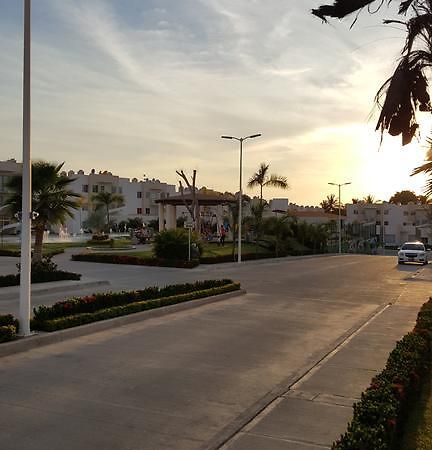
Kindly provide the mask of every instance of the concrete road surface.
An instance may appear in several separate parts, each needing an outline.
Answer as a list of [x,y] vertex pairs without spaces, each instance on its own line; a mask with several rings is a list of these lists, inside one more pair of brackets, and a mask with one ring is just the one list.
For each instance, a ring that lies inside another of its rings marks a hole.
[[[408,311],[407,321],[411,321],[416,309],[430,295],[430,267],[397,266],[394,258],[374,256],[342,256],[290,261],[265,261],[204,267],[188,271],[147,268],[121,268],[116,283],[147,283],[148,279],[168,282],[196,279],[228,277],[241,281],[249,293],[245,296],[51,345],[24,353],[2,358],[0,362],[0,433],[3,450],[96,450],[190,450],[217,449],[276,397],[388,303],[400,303]],[[105,275],[119,267],[97,264],[91,269]]]

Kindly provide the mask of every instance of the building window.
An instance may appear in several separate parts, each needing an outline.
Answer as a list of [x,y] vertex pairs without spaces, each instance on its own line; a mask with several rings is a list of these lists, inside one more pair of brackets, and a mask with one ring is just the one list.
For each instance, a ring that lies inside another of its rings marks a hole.
[[115,194],[117,191],[117,190],[116,186],[112,186],[111,189],[111,193]]
[[389,210],[385,210],[384,213],[384,215],[388,215],[389,214]]
[[142,215],[142,208],[137,208],[137,215]]
[[105,191],[105,186],[103,185],[100,186],[100,191],[103,192]]
[[376,210],[376,214],[379,215],[380,213],[380,211],[378,210]]
[[122,194],[122,187],[119,187],[118,190],[119,194]]
[[146,208],[145,210],[145,214],[148,215],[150,215],[150,208]]
[[82,192],[87,193],[88,193],[88,185],[86,184],[84,185],[82,185]]
[[403,226],[406,226],[408,224],[405,222],[403,222]]
[[142,193],[143,192],[139,191],[137,193],[137,198],[142,198]]
[[404,211],[403,215],[404,214],[406,216],[410,215],[409,214],[408,211]]
[[358,214],[358,210],[354,210],[353,212],[355,215]]
[[388,225],[389,224],[388,221],[384,221],[384,225]]
[[376,221],[376,225],[381,225],[381,222],[380,221]]
[[92,190],[93,193],[98,193],[98,185],[93,185]]

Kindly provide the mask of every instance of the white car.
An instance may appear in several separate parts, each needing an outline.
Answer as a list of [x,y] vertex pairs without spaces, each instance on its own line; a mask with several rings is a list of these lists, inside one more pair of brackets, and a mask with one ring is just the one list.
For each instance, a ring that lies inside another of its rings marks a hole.
[[413,262],[420,263],[425,265],[428,264],[428,260],[425,245],[421,242],[405,242],[400,248],[398,252],[398,264],[403,264],[406,262]]

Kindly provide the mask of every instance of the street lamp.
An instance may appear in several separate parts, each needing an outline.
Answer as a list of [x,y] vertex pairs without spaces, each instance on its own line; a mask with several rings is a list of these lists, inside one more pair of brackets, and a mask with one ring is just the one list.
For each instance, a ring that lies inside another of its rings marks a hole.
[[221,136],[222,139],[232,139],[236,140],[240,142],[240,161],[239,190],[239,198],[238,229],[238,263],[241,263],[241,236],[242,214],[242,155],[243,141],[249,139],[256,138],[261,136],[260,132],[259,134],[255,134],[244,137],[239,138],[234,136]]
[[351,182],[342,183],[342,184],[335,183],[329,182],[328,185],[338,186],[339,194],[339,199],[338,218],[338,246],[339,254],[341,254],[341,205],[341,186],[343,186],[351,184]]
[[31,95],[30,86],[31,74],[30,70],[31,66],[31,0],[24,0],[24,51],[23,74],[23,155],[22,178],[22,206],[21,239],[20,297],[19,310],[20,334],[24,336],[30,335],[30,309],[31,257],[31,224],[32,198],[31,163],[30,129],[31,121]]

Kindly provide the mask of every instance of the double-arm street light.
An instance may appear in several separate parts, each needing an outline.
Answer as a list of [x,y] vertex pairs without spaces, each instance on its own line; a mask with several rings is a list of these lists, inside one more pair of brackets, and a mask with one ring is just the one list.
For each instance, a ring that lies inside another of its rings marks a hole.
[[238,263],[241,263],[241,239],[242,233],[241,235],[242,217],[242,157],[243,141],[249,139],[256,138],[261,136],[261,134],[255,134],[240,138],[233,136],[221,136],[222,139],[232,139],[236,140],[240,142],[240,164],[239,187],[239,201],[238,222]]
[[329,182],[328,185],[338,186],[339,201],[338,204],[339,204],[338,211],[338,251],[340,255],[341,253],[341,186],[343,186],[351,184],[351,182],[342,183],[342,184],[335,183]]

